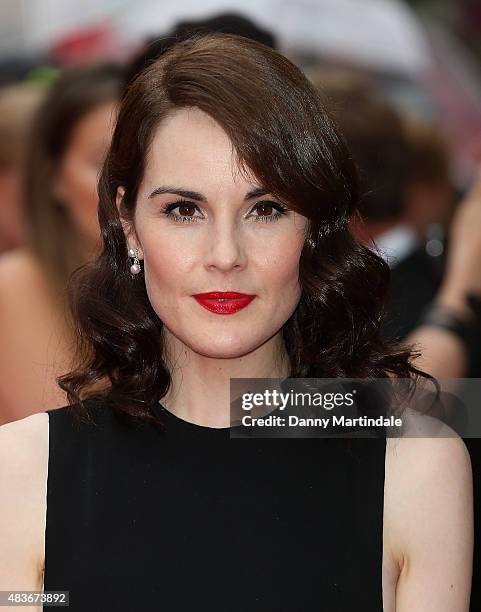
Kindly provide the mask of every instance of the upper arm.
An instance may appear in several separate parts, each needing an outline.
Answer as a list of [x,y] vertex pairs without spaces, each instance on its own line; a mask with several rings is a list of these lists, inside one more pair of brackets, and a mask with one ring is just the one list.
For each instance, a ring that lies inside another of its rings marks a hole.
[[[34,326],[38,324],[37,314],[38,306],[25,289],[33,285],[21,252],[13,252],[0,255],[0,336],[2,340],[2,349],[0,353],[0,424],[18,420],[26,415],[25,410],[32,413],[31,406],[38,406],[40,393],[37,387],[34,396],[30,390],[35,386],[36,375],[35,363],[38,359],[38,351]],[[28,307],[31,314],[27,317],[25,311]]]
[[48,413],[39,413],[0,427],[0,590],[41,590],[43,582],[43,567],[46,509],[48,458]]
[[387,523],[388,548],[399,564],[400,571],[395,589],[396,612],[468,612],[469,605],[472,571],[473,537],[473,500],[471,464],[469,454],[463,441],[457,436],[433,438],[409,438],[389,440],[387,452],[386,475],[385,519]]
[[464,343],[458,336],[447,330],[442,328],[425,325],[419,325],[403,342],[411,344],[412,343],[417,345],[415,348],[420,350],[420,356],[415,358],[414,363],[416,367],[428,372],[437,378],[453,378],[465,376],[468,363],[467,352]]

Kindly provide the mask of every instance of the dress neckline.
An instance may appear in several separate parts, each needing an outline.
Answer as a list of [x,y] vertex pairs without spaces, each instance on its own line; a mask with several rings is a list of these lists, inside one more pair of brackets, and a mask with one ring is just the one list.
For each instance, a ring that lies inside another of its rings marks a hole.
[[203,432],[227,432],[233,429],[233,426],[221,427],[219,428],[203,425],[189,421],[180,417],[169,410],[159,401],[158,405],[160,410],[160,414],[169,422],[175,424],[180,427],[194,431]]

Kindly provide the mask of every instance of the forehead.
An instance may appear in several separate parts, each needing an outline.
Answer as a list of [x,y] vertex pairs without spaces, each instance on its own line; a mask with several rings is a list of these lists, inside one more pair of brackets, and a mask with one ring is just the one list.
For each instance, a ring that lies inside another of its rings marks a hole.
[[164,119],[155,132],[148,155],[144,179],[148,182],[152,180],[157,181],[165,177],[171,182],[176,179],[191,185],[201,180],[204,184],[209,181],[227,181],[242,184],[246,184],[246,179],[241,175],[232,143],[225,131],[211,116],[196,108],[179,109]]

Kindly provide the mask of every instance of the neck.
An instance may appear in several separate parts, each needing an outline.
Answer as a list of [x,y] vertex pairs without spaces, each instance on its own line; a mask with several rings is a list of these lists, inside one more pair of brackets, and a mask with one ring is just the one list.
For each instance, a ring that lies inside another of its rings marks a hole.
[[166,345],[166,359],[171,375],[172,384],[168,392],[160,401],[163,406],[177,416],[189,422],[209,427],[220,428],[230,426],[230,378],[285,378],[289,376],[289,361],[282,338],[282,331],[253,351],[240,357],[232,358],[223,358],[207,357],[195,352],[177,339],[164,327],[164,338]]

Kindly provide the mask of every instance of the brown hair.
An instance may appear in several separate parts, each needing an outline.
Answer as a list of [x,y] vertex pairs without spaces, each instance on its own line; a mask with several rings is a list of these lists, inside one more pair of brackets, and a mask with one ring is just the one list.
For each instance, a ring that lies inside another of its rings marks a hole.
[[0,87],[0,172],[22,164],[31,124],[36,108],[45,94],[45,86],[29,83],[18,83],[11,85]]
[[81,253],[80,238],[65,209],[55,197],[53,186],[58,166],[69,144],[72,132],[81,119],[98,105],[120,97],[123,75],[123,70],[117,65],[108,63],[72,68],[64,72],[52,86],[35,116],[26,161],[24,191],[25,213],[29,246],[39,260],[52,287],[64,291],[71,273],[84,262]]
[[448,146],[447,142],[440,130],[436,125],[418,119],[410,118],[406,118],[406,132],[410,144],[412,161],[411,165],[410,180],[415,181],[431,183],[439,183],[450,187],[450,160]]
[[383,316],[383,305],[389,282],[389,269],[383,260],[353,238],[347,224],[358,203],[357,175],[348,150],[313,86],[302,72],[286,58],[264,45],[235,35],[211,34],[179,42],[137,77],[123,96],[110,150],[99,182],[100,208],[99,215],[104,247],[98,260],[84,267],[75,277],[70,300],[79,331],[79,367],[58,380],[79,415],[85,408],[81,400],[93,395],[92,384],[105,378],[110,383],[104,397],[116,412],[146,421],[158,422],[153,407],[169,390],[170,375],[163,353],[162,324],[148,300],[143,274],[131,276],[126,241],[116,203],[117,188],[126,189],[121,205],[122,218],[132,221],[137,195],[155,129],[168,114],[179,108],[196,107],[213,117],[229,135],[241,169],[254,174],[262,185],[310,220],[300,262],[301,299],[294,313],[284,326],[283,335],[291,366],[290,377],[385,377],[391,375],[408,377],[418,371],[409,362],[411,352],[381,338],[380,327]]

